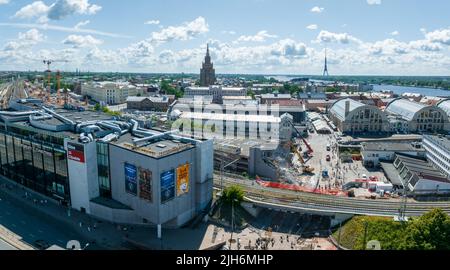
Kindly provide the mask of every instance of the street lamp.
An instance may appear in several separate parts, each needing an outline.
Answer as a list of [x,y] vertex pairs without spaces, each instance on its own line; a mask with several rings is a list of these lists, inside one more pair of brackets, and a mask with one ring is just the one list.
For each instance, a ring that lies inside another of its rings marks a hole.
[[237,199],[233,199],[232,202],[232,220],[231,233],[230,244],[229,246],[231,251],[231,247],[233,239],[234,225],[234,204],[235,200],[237,203],[238,201]]

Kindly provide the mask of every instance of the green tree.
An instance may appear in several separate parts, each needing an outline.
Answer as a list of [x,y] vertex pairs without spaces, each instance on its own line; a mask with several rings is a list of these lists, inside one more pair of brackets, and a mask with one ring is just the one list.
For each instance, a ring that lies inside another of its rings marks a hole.
[[413,219],[408,225],[408,227],[405,233],[406,236],[400,246],[400,249],[415,250],[450,250],[450,217],[441,209],[435,209],[417,219]]
[[238,186],[232,185],[234,186],[230,186],[224,189],[222,199],[223,199],[225,203],[230,204],[235,200],[238,201],[234,203],[240,204],[244,199],[244,194],[245,194],[242,188]]
[[98,104],[95,104],[94,108],[96,111],[100,111],[101,107],[100,104],[96,103]]

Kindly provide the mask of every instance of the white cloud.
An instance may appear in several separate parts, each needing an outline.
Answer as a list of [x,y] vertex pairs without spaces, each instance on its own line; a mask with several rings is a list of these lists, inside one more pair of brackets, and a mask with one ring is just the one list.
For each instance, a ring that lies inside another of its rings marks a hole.
[[241,36],[235,41],[238,42],[263,42],[267,40],[269,38],[278,38],[276,37],[278,36],[269,34],[266,30],[261,30],[263,31],[259,31],[256,35],[250,36]]
[[441,30],[436,30],[425,34],[426,39],[432,42],[446,45],[450,45],[450,29],[439,29]]
[[11,1],[9,0],[0,0],[0,5],[7,4]]
[[90,15],[95,14],[102,9],[102,7],[94,4],[90,4],[88,0],[57,0],[51,7],[47,15],[49,19],[54,20],[59,20],[74,14],[78,14],[82,15],[86,14]]
[[317,30],[318,28],[319,27],[315,24],[310,24],[312,25],[308,25],[306,28],[310,30]]
[[311,12],[316,13],[321,13],[325,10],[323,9],[325,8],[316,6],[312,8],[311,11]]
[[150,25],[159,25],[160,23],[160,21],[158,20],[151,20],[147,21],[143,24]]
[[400,34],[399,31],[394,31],[389,34],[393,36],[398,36]]
[[116,38],[130,38],[130,36],[123,35],[114,33],[100,31],[93,29],[88,29],[71,27],[67,27],[55,25],[47,24],[36,24],[16,23],[0,23],[0,26],[6,27],[25,28],[34,28],[42,30],[50,30],[63,32],[91,34],[105,36]]
[[44,3],[44,2],[40,1],[36,1],[31,4],[25,6],[15,13],[14,17],[24,19],[28,19],[42,16],[47,14],[50,9],[51,8]]
[[36,1],[30,4],[23,7],[15,13],[14,17],[24,19],[39,18],[39,22],[44,22],[47,20],[60,20],[71,15],[77,14],[80,15],[91,15],[95,14],[102,9],[102,7],[94,4],[89,3],[89,0],[58,0],[49,6],[47,6],[43,1]]
[[13,40],[9,42],[4,46],[4,50],[7,51],[12,51],[14,52],[19,51],[25,49],[29,49],[40,42],[44,41],[45,40],[45,36],[36,29],[30,29],[30,30],[24,33],[20,32],[18,35],[17,39]]
[[174,40],[183,40],[183,41],[192,39],[196,37],[201,34],[209,32],[209,27],[206,21],[203,17],[199,17],[194,20],[190,22],[186,22],[179,26],[172,26],[165,28],[158,32],[153,32],[150,38],[152,42],[157,43],[162,43]]
[[361,43],[359,42],[362,42],[358,39],[346,33],[335,33],[324,30],[322,30],[318,35],[315,41],[313,42],[318,43],[336,43],[347,44],[351,42]]
[[82,21],[75,25],[74,27],[75,29],[79,29],[84,26],[88,25],[90,22],[89,20],[85,20],[87,21]]
[[63,44],[72,46],[75,48],[88,47],[92,47],[97,46],[103,44],[103,41],[95,38],[90,35],[83,36],[79,35],[69,35],[67,38],[62,41]]
[[379,0],[367,0],[367,3],[370,5],[381,5],[381,2],[383,1]]

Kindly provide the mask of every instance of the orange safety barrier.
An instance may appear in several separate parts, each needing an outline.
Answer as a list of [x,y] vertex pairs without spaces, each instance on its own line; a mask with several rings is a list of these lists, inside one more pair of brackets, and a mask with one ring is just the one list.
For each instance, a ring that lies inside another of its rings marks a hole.
[[277,182],[273,182],[265,181],[262,180],[257,177],[257,178],[256,182],[261,186],[271,188],[288,190],[302,192],[320,194],[328,195],[341,196],[347,196],[347,192],[341,191],[343,190],[333,189],[320,189],[308,188],[290,184],[285,184]]

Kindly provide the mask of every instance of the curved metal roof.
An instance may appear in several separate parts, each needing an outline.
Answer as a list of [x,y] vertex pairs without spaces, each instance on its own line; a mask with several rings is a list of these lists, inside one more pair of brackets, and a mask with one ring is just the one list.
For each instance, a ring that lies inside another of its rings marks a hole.
[[345,105],[348,100],[350,103],[350,108],[349,112],[351,112],[356,109],[360,107],[366,106],[366,105],[362,103],[349,98],[344,98],[346,99],[341,99],[337,101],[331,106],[330,111],[332,113],[337,117],[341,119],[341,120],[345,120]]
[[448,115],[450,118],[450,97],[449,99],[445,99],[441,101],[437,104],[437,106],[445,111]]
[[399,98],[392,101],[387,105],[386,110],[388,113],[399,115],[406,120],[412,120],[414,117],[416,113],[417,113],[428,106],[415,102],[409,100],[407,99]]

